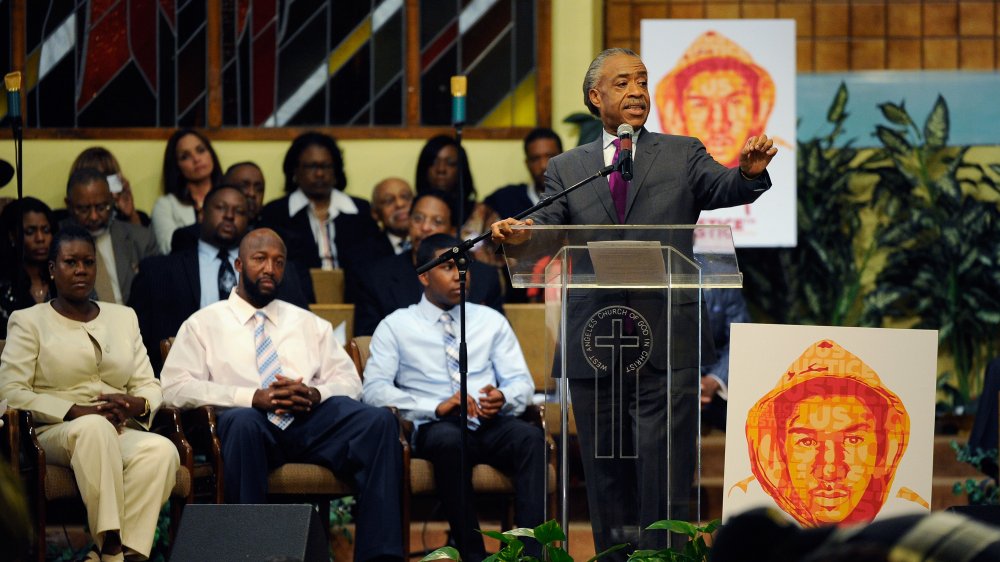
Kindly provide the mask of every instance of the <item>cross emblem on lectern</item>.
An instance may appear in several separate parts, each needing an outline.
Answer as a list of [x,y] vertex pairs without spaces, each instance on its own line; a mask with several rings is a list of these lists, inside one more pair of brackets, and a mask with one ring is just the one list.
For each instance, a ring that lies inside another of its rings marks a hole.
[[[602,396],[596,392],[597,407],[594,412],[599,412],[603,409],[600,402],[610,401],[611,415],[603,421],[612,423],[611,431],[607,433],[612,436],[612,442],[608,444],[598,443],[595,437],[595,456],[599,458],[615,458],[615,441],[619,442],[618,454],[619,458],[637,458],[639,427],[632,434],[634,443],[624,444],[623,431],[626,423],[630,423],[626,401],[630,399],[637,400],[633,393],[625,393],[625,348],[640,348],[640,338],[635,335],[625,335],[623,318],[613,318],[611,322],[611,335],[595,336],[594,347],[610,349],[611,357],[609,364],[611,380],[611,396]],[[602,423],[601,416],[596,416],[595,427]],[[638,377],[637,371],[631,375]],[[636,380],[632,387],[637,388]]]

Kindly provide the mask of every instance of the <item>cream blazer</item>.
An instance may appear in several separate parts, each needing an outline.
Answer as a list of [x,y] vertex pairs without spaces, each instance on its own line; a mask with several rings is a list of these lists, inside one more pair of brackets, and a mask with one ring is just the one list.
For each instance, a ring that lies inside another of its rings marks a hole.
[[74,321],[60,314],[47,302],[13,313],[9,318],[7,339],[0,361],[0,397],[7,399],[10,407],[32,411],[40,424],[60,423],[73,405],[93,405],[101,393],[124,393],[149,400],[150,416],[137,422],[147,429],[150,421],[162,402],[160,382],[155,378],[141,338],[135,313],[131,308],[107,302],[97,302],[101,312],[90,322]]

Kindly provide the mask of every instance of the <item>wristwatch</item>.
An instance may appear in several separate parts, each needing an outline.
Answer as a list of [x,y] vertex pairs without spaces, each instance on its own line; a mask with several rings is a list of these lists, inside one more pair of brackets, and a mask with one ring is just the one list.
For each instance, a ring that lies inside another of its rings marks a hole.
[[150,405],[148,399],[144,398],[144,409],[142,413],[138,417],[142,418],[148,416],[150,412]]

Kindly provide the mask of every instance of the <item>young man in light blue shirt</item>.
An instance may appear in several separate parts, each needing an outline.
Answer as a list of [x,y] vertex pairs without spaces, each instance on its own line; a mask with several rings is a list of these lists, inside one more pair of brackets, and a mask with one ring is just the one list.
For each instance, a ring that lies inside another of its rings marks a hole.
[[[424,292],[419,303],[393,312],[377,326],[370,345],[371,354],[364,373],[363,401],[374,406],[395,405],[404,417],[414,423],[415,429],[411,439],[414,456],[432,461],[438,492],[464,561],[482,560],[486,556],[481,535],[471,531],[479,526],[475,515],[458,501],[462,494],[458,483],[464,483],[466,498],[473,498],[470,477],[461,475],[459,458],[462,432],[457,363],[460,288],[457,269],[451,260],[419,276]],[[544,515],[545,440],[542,429],[518,418],[530,401],[535,388],[519,345],[507,319],[487,306],[467,304],[468,394],[469,433],[467,466],[486,462],[512,477],[516,489],[515,524],[519,527],[534,527],[541,523]],[[436,234],[421,241],[416,263],[423,264],[460,242],[448,234]]]

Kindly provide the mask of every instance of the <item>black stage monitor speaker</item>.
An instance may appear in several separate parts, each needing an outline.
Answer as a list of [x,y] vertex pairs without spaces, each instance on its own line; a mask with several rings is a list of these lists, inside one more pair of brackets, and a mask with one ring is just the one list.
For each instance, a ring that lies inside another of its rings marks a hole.
[[204,562],[253,561],[257,562],[330,561],[329,546],[318,516],[311,505],[274,504],[256,505],[233,505],[189,504],[184,509],[174,547],[170,558],[171,562]]

